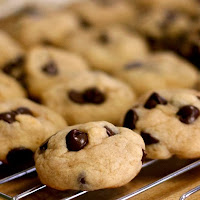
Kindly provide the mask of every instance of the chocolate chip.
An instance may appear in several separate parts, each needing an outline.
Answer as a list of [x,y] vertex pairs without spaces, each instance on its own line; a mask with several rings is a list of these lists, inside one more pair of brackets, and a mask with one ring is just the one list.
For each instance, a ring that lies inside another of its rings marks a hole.
[[200,113],[199,109],[196,107],[191,105],[188,105],[181,107],[177,113],[178,117],[179,115],[179,120],[184,123],[187,124],[191,124],[199,117]]
[[166,105],[167,103],[167,101],[157,93],[154,92],[154,94],[153,92],[146,102],[144,106],[145,108],[150,109],[155,108],[157,104],[159,104]]
[[128,129],[134,130],[135,128],[136,122],[137,122],[139,118],[135,110],[131,109],[129,110],[128,111],[125,116],[123,124],[123,127],[130,128]]
[[100,104],[104,102],[105,101],[105,97],[103,93],[99,90],[96,88],[90,88],[86,90],[85,90],[83,94],[83,99],[84,97],[85,102],[90,103],[96,104]]
[[68,95],[69,99],[73,101],[74,102],[81,104],[86,103],[83,97],[82,93],[79,92],[74,90],[72,90],[68,92]]
[[107,133],[109,137],[112,136],[116,135],[116,133],[112,131],[109,127],[105,126],[104,128],[106,129],[106,133]]
[[143,64],[142,62],[132,62],[134,63],[130,63],[124,66],[126,67],[123,67],[127,70],[128,70],[141,67]]
[[80,20],[80,24],[82,27],[87,29],[92,27],[92,24],[85,19],[84,18],[80,18],[79,22]]
[[141,132],[141,136],[143,139],[145,143],[145,145],[149,145],[159,143],[159,140],[153,137],[148,133],[144,132]]
[[16,109],[15,112],[17,114],[21,114],[32,115],[33,117],[33,113],[32,112],[29,108],[25,107],[20,107]]
[[58,70],[55,62],[53,61],[51,61],[42,67],[42,71],[49,75],[54,76],[58,74]]
[[40,149],[39,154],[41,154],[45,152],[45,151],[48,147],[48,143],[50,138],[49,138],[44,142],[43,142],[41,146],[38,148]]
[[197,97],[200,101],[200,96],[198,96]]
[[88,143],[88,134],[84,132],[74,129],[75,130],[71,130],[66,136],[66,145],[69,151],[78,151],[84,148]]
[[8,63],[4,66],[2,70],[3,70],[4,73],[11,75],[14,75],[12,74],[14,69],[20,67],[24,64],[24,60],[25,60],[23,56],[19,56],[21,57],[18,57],[14,60]]
[[10,151],[9,152],[7,155],[6,159],[7,159],[8,164],[13,165],[21,165],[31,162],[33,159],[33,151],[32,151],[29,149],[22,147],[18,147],[20,148],[15,148]]
[[86,184],[85,178],[81,178],[80,181],[81,184]]
[[143,164],[145,160],[147,155],[144,149],[142,149],[143,155],[141,160]]
[[0,113],[0,120],[2,120],[8,123],[12,123],[16,121],[15,117],[16,115],[16,113],[12,111],[10,112],[8,112]]
[[107,34],[105,33],[103,33],[98,36],[98,41],[103,44],[107,44],[111,41],[110,40]]

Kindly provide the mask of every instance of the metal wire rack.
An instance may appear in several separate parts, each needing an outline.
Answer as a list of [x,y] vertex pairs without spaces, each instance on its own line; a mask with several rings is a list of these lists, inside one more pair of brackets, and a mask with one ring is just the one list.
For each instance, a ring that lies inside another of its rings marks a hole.
[[[200,166],[200,160],[198,160],[179,169],[167,175],[162,178],[143,187],[133,192],[119,198],[116,200],[125,200],[129,199],[154,187],[165,182],[166,181],[178,176],[186,172],[199,166]],[[28,196],[34,193],[47,187],[46,185],[40,184],[19,194],[15,196],[10,196],[4,193],[0,192],[0,197],[7,200],[18,200]],[[36,171],[35,167],[32,167],[27,169],[9,176],[4,178],[0,180],[0,184],[3,184],[14,180],[24,176],[32,173]],[[187,192],[180,197],[180,200],[184,200],[186,199],[193,194],[199,191],[200,189],[200,185],[196,187]],[[86,191],[79,191],[73,195],[69,197],[63,198],[60,200],[69,200],[74,199],[87,193],[89,193]],[[148,167],[148,166],[152,165],[158,161],[159,160],[151,160],[143,164],[142,168]]]

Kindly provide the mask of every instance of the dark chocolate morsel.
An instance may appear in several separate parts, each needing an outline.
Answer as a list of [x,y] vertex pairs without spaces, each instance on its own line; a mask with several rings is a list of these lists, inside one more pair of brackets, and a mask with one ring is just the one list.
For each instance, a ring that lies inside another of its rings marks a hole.
[[54,76],[58,74],[58,69],[55,62],[53,61],[51,61],[49,62],[42,67],[42,71],[49,75]]
[[109,137],[112,136],[116,135],[116,133],[112,131],[109,127],[105,126],[104,128],[106,129],[106,133],[107,133]]
[[85,19],[84,18],[80,18],[80,25],[84,28],[88,28],[92,27],[92,24]]
[[41,154],[45,152],[45,151],[48,147],[48,143],[50,138],[49,138],[44,142],[43,142],[41,146],[39,147],[40,151],[39,149],[39,154]]
[[128,111],[125,116],[123,124],[123,127],[130,128],[128,129],[134,130],[135,128],[136,122],[137,122],[139,118],[135,110],[131,109],[129,110]]
[[68,95],[69,99],[76,103],[77,103],[81,104],[86,103],[83,97],[82,93],[79,92],[74,90],[72,90],[68,92]]
[[22,147],[18,147],[20,148],[15,148],[10,151],[9,152],[7,155],[6,159],[7,159],[8,164],[13,165],[21,165],[26,164],[32,161],[33,159],[33,151],[32,151],[29,149]]
[[13,71],[15,68],[22,67],[23,63],[24,65],[24,60],[25,60],[23,56],[20,56],[18,57],[14,60],[6,64],[5,65],[2,69],[4,73],[8,74],[9,75],[14,76],[13,73]]
[[81,184],[86,184],[86,182],[85,178],[81,178],[80,181]]
[[124,69],[128,70],[141,67],[143,64],[142,62],[132,62],[134,63],[129,63],[125,65]]
[[0,120],[2,120],[8,123],[12,123],[16,121],[15,117],[16,115],[16,113],[12,111],[10,112],[8,112],[0,113]]
[[143,164],[145,160],[147,155],[144,149],[142,149],[143,155],[141,160]]
[[188,105],[181,107],[177,113],[178,117],[179,115],[179,120],[184,123],[187,124],[191,124],[199,117],[200,113],[199,109],[196,107],[191,105]]
[[88,134],[84,132],[80,131],[76,129],[74,129],[70,131],[66,136],[66,145],[69,151],[78,151],[84,148],[88,143]]
[[103,33],[98,36],[98,41],[103,44],[108,44],[110,41],[109,36],[105,33]]
[[151,95],[146,102],[144,106],[145,108],[150,109],[155,108],[157,105],[158,104],[166,105],[167,103],[167,101],[157,93],[155,92],[151,94]]
[[96,104],[100,104],[104,102],[105,101],[105,97],[103,93],[99,90],[97,89],[99,88],[90,88],[86,90],[85,90],[83,94],[83,99],[84,97],[85,102],[90,103]]
[[33,114],[31,110],[29,108],[25,107],[21,107],[17,108],[14,112],[17,114],[21,114],[32,115],[33,117]]
[[151,136],[151,134],[145,132],[141,132],[141,136],[143,139],[145,143],[145,145],[149,145],[159,143],[159,140]]

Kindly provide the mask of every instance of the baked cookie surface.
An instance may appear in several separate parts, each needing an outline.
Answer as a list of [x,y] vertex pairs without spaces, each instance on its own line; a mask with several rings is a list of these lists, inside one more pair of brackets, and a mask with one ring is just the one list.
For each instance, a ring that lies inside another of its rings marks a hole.
[[147,157],[154,159],[165,159],[169,158],[174,155],[183,158],[191,159],[192,158],[200,158],[200,147],[199,149],[200,139],[199,135],[200,131],[200,102],[199,98],[200,94],[199,92],[194,90],[180,89],[175,89],[173,90],[162,90],[158,91],[150,92],[141,97],[141,98],[131,109],[127,111],[123,121],[123,126],[131,129],[140,134],[143,138],[146,145]]
[[28,53],[27,57],[27,61],[25,66],[26,82],[28,90],[31,95],[35,97],[40,97],[43,92],[54,85],[64,81],[66,82],[73,78],[77,75],[83,72],[88,70],[88,66],[84,60],[78,56],[70,52],[63,50],[55,48],[49,47],[39,47],[39,46],[34,48]]
[[198,77],[198,73],[194,66],[187,61],[172,52],[158,52],[153,54],[152,54],[147,57],[143,59],[139,59],[134,62],[127,63],[122,70],[115,71],[115,76],[128,83],[133,89],[137,95],[141,95],[146,92],[150,90],[158,89],[173,88],[192,88],[197,83]]
[[34,15],[26,16],[20,20],[19,21],[16,26],[15,35],[16,39],[18,39],[26,48],[30,48],[36,45],[43,44],[53,45],[58,46],[62,41],[62,39],[73,33],[77,29],[79,25],[76,18],[72,13],[68,13],[64,12],[60,11],[62,12],[59,12],[41,15]]
[[11,99],[21,97],[25,97],[26,95],[26,93],[24,89],[15,79],[3,73],[0,73],[0,101],[10,100]]
[[120,68],[124,64],[132,60],[136,60],[137,59],[142,58],[148,54],[148,47],[144,39],[136,33],[132,33],[128,31],[124,28],[124,29],[120,26],[112,26],[103,28],[87,31],[83,31],[79,33],[75,34],[75,35],[65,42],[66,43],[65,47],[83,56],[89,63],[93,68],[105,71],[111,73]]
[[51,88],[44,93],[42,97],[42,102],[47,106],[61,114],[67,121],[71,125],[75,124],[88,122],[93,121],[105,120],[110,122],[116,125],[119,124],[119,120],[126,110],[128,108],[131,106],[135,98],[135,96],[131,89],[124,83],[105,74],[101,72],[88,72],[80,75],[69,82],[57,85]]
[[0,60],[0,69],[5,73],[15,78],[20,79],[23,71],[23,66],[25,58],[24,51],[20,45],[6,33],[0,30],[0,55],[1,53]]
[[19,165],[27,162],[31,160],[33,156],[33,153],[41,144],[43,142],[55,132],[66,127],[66,123],[64,119],[60,115],[49,109],[44,106],[37,104],[25,99],[20,98],[0,103],[0,145],[1,143],[0,159],[2,162],[11,164],[15,165]]
[[62,190],[72,189],[75,190],[95,190],[99,189],[119,187],[127,183],[137,175],[141,168],[144,149],[145,148],[143,140],[139,135],[128,129],[120,127],[116,127],[110,123],[101,121],[102,122],[93,122],[71,126],[70,126],[54,135],[41,146],[38,149],[35,155],[36,168],[40,179],[43,183],[55,189]]
[[112,1],[114,0],[94,0],[96,1],[90,0],[86,0],[88,1],[80,2],[76,3],[72,5],[69,9],[75,12],[77,16],[79,16],[83,23],[83,28],[85,26],[84,25],[93,26],[104,26],[113,24],[124,23],[126,24],[129,21],[133,21],[135,16],[133,10],[132,10],[127,2],[122,0]]

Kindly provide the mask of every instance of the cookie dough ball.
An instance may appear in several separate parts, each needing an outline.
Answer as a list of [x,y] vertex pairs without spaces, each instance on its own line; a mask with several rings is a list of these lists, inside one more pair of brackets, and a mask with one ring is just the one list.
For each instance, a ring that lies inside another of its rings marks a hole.
[[24,52],[20,45],[6,33],[0,30],[0,55],[1,53],[0,60],[0,69],[5,73],[18,79],[20,79],[23,71],[24,57]]
[[15,37],[27,48],[33,47],[34,45],[41,44],[59,45],[62,41],[62,39],[67,37],[67,36],[71,34],[77,29],[78,25],[76,18],[70,13],[58,12],[56,13],[54,12],[49,14],[43,15],[33,15],[27,16],[21,19],[18,23],[16,27],[17,27],[15,31]]
[[41,146],[37,151],[35,155],[35,159],[37,172],[42,183],[59,190],[65,190],[69,189],[78,190],[86,190],[88,191],[106,188],[114,188],[124,185],[133,179],[141,169],[145,146],[141,137],[137,134],[127,128],[117,127],[107,122],[93,122],[71,126],[70,126],[54,135]]
[[171,52],[160,52],[149,55],[150,56],[143,59],[128,63],[128,64],[124,65],[124,69],[116,71],[115,75],[119,78],[128,83],[139,96],[147,91],[155,89],[176,88],[192,88],[196,83],[198,79],[198,73],[194,66],[187,61],[183,59],[175,54]]
[[15,98],[21,97],[25,97],[26,95],[25,91],[24,90],[20,84],[13,78],[5,74],[1,73],[0,74],[0,101],[9,100]]
[[80,32],[74,35],[70,40],[66,41],[66,47],[73,51],[78,53],[84,57],[95,69],[99,69],[111,73],[119,68],[126,63],[132,60],[136,60],[137,59],[142,58],[148,54],[148,48],[146,42],[139,35],[131,33],[119,26],[115,26],[113,27],[101,28],[97,30],[93,30],[85,32]]
[[28,162],[33,159],[33,152],[49,137],[59,130],[65,128],[66,124],[65,120],[58,114],[51,110],[45,107],[25,99],[20,98],[0,103],[0,143],[1,147],[0,156],[0,160],[6,163],[13,165],[20,165]]
[[169,158],[174,155],[175,155],[181,158],[191,159],[200,157],[200,93],[194,90],[180,89],[176,89],[172,90],[162,90],[158,91],[150,92],[141,97],[132,109],[128,110],[124,118],[123,122],[123,126],[131,129],[135,131],[140,134],[143,138],[146,145],[147,155],[148,158],[157,159],[165,159]]
[[28,90],[31,96],[36,97],[40,97],[43,92],[50,87],[63,81],[67,81],[73,78],[77,75],[88,70],[88,67],[84,60],[78,56],[72,53],[62,50],[54,48],[46,47],[35,47],[29,51],[27,57],[27,61],[25,66],[26,82]]
[[43,103],[47,106],[53,109],[62,115],[67,121],[71,125],[75,124],[88,122],[93,121],[105,120],[117,125],[121,117],[125,112],[132,104],[135,98],[134,94],[129,87],[125,84],[103,73],[99,72],[87,73],[81,75],[67,83],[60,84],[53,87],[48,90],[43,94],[42,99]]
[[122,0],[115,1],[111,0],[94,0],[96,1],[91,0],[87,0],[87,1],[75,3],[68,9],[72,10],[79,16],[83,23],[83,25],[92,26],[105,26],[118,23],[126,23],[130,21],[134,21],[135,14],[133,10],[132,10],[127,2]]

